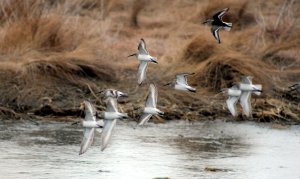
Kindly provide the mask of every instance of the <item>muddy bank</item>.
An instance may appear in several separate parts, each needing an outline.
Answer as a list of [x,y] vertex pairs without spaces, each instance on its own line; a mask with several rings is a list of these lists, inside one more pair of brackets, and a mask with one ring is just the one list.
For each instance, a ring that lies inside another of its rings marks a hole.
[[[299,46],[299,13],[294,7],[297,3],[284,5],[284,1],[278,0],[268,3],[224,1],[218,3],[191,1],[175,1],[170,4],[167,0],[159,3],[140,1],[121,1],[115,0],[102,3],[92,0],[87,1],[79,0],[70,2],[64,1],[30,1],[26,3],[16,0],[0,2],[1,7],[0,30],[0,119],[26,119],[77,120],[83,114],[79,107],[82,100],[90,100],[100,110],[105,109],[99,91],[108,88],[113,88],[129,93],[129,98],[121,100],[120,107],[132,117],[137,120],[147,94],[149,82],[153,82],[158,86],[159,94],[158,106],[167,114],[162,118],[153,118],[157,123],[166,120],[212,120],[216,119],[237,120],[252,120],[260,122],[273,122],[291,124],[300,122],[299,94],[295,91],[289,93],[288,86],[299,82],[300,71]],[[231,117],[225,105],[226,96],[219,95],[220,89],[228,87],[238,81],[241,75],[250,75],[254,77],[254,83],[263,84],[263,95],[252,97],[253,119],[248,119],[241,115],[236,118]],[[150,53],[159,59],[159,65],[149,64],[146,82],[138,88],[136,81],[136,71],[138,64],[136,59],[126,57],[136,51],[139,38],[145,38]],[[238,25],[229,32],[219,32],[223,43],[217,44],[210,31],[209,27],[202,25],[200,21],[210,16],[211,12],[228,6],[232,7],[226,19]],[[198,89],[196,94],[175,91],[162,85],[173,79],[176,73],[195,72],[188,81]],[[277,21],[277,26],[267,23]],[[282,15],[277,14],[281,9]]]
[[[299,116],[300,112],[299,107],[299,96],[296,92],[291,93],[286,90],[278,91],[274,91],[274,95],[263,95],[259,97],[253,95],[252,99],[253,113],[253,118],[247,118],[241,114],[242,112],[241,108],[238,103],[238,109],[240,114],[237,118],[232,117],[227,109],[225,101],[227,97],[221,94],[209,92],[199,89],[196,94],[191,94],[184,92],[179,92],[163,87],[158,86],[159,93],[158,104],[159,108],[165,112],[165,116],[161,117],[152,117],[152,121],[160,123],[169,120],[187,120],[191,121],[223,119],[229,121],[233,120],[244,121],[271,122],[283,124],[298,124],[300,121]],[[80,108],[80,103],[84,100],[90,100],[96,107],[100,111],[106,109],[101,95],[96,90],[100,91],[100,85],[94,84],[94,87],[89,86],[83,87],[75,86],[62,88],[57,86],[54,97],[48,94],[42,95],[40,104],[36,107],[27,101],[26,105],[3,105],[0,107],[1,115],[1,120],[20,120],[25,119],[46,120],[75,121],[84,116]],[[146,84],[137,89],[122,84],[114,83],[107,85],[102,88],[117,86],[115,88],[128,92],[130,96],[119,101],[119,109],[129,114],[133,119],[138,120],[147,95],[148,85]],[[133,79],[128,81],[135,81]]]

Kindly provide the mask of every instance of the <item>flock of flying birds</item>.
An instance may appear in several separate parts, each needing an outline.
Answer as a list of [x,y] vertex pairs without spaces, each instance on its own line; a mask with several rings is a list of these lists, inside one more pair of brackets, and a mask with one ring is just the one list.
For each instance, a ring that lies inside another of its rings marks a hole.
[[[117,120],[121,119],[128,118],[127,113],[123,113],[118,111],[117,103],[119,98],[128,96],[126,93],[112,89],[108,89],[101,92],[105,96],[106,111],[102,112],[98,112],[90,102],[86,101],[83,102],[84,106],[85,117],[82,121],[82,125],[84,128],[84,134],[80,149],[79,155],[84,154],[93,142],[95,130],[99,131],[101,134],[101,151],[103,151],[107,146],[111,138]],[[221,90],[222,92],[228,94],[229,97],[226,102],[229,110],[233,116],[237,116],[236,104],[239,99],[245,115],[250,118],[252,113],[250,100],[252,92],[253,94],[260,95],[263,86],[256,84],[252,84],[252,77],[248,76],[243,76],[240,81],[230,88]],[[147,50],[145,40],[141,39],[138,45],[138,52],[128,56],[128,57],[135,56],[139,61],[139,65],[137,75],[139,86],[145,80],[148,63],[158,63],[157,58],[151,56]],[[146,124],[152,115],[162,115],[165,113],[157,108],[157,99],[158,93],[156,87],[152,82],[149,87],[149,92],[145,102],[145,106],[139,120],[138,126]],[[209,19],[204,22],[212,25],[211,32],[216,39],[220,44],[219,29],[231,30],[232,25],[231,23],[223,22],[222,17],[230,9],[226,8],[214,15],[212,19]],[[181,73],[176,75],[176,80],[164,86],[170,86],[177,90],[192,92],[196,92],[195,88],[188,85],[186,76],[193,75],[193,73]]]

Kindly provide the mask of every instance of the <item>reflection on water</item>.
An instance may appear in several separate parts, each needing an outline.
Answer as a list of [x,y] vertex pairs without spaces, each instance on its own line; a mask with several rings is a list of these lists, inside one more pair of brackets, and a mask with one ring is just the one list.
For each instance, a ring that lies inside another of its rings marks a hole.
[[[82,156],[78,155],[83,130],[78,126],[72,126],[68,123],[42,122],[38,127],[28,122],[19,122],[15,123],[5,122],[0,122],[0,178],[152,178],[159,177],[184,178],[300,178],[299,162],[300,154],[300,133],[298,125],[283,130],[273,129],[266,125],[248,123],[202,122],[191,124],[181,121],[177,121],[164,124],[150,124],[145,127],[134,129],[135,123],[118,123],[111,144],[104,152],[100,152],[100,135],[96,135],[93,146]],[[220,169],[215,172],[204,170],[208,167]]]

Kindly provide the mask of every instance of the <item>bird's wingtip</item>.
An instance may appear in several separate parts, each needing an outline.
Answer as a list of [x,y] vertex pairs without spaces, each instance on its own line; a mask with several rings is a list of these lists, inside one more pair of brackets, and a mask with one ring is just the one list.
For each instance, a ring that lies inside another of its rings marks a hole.
[[106,147],[105,146],[101,146],[101,149],[100,149],[102,153],[104,151]]

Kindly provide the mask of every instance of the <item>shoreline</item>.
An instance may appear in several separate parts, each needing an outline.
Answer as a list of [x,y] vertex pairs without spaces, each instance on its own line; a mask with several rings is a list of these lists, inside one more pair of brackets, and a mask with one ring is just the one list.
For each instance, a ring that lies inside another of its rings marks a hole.
[[[291,103],[288,109],[281,107],[280,110],[275,105],[282,105],[284,101],[280,101],[275,98],[263,98],[261,97],[252,99],[253,111],[253,118],[248,118],[241,114],[241,110],[238,105],[239,114],[237,117],[233,117],[227,109],[225,101],[227,98],[226,96],[216,97],[216,95],[209,94],[208,98],[216,98],[209,101],[209,105],[206,100],[198,101],[194,98],[195,103],[192,103],[188,105],[184,104],[173,104],[169,106],[165,105],[172,103],[163,97],[158,98],[158,108],[165,112],[164,116],[152,117],[151,121],[155,123],[161,123],[172,120],[184,120],[192,122],[206,120],[212,121],[216,120],[235,121],[251,121],[259,123],[274,123],[286,125],[300,125],[300,120],[298,115],[297,117],[297,109],[299,115],[300,109],[297,108],[297,102]],[[33,120],[66,121],[74,122],[83,117],[83,112],[80,108],[80,101],[78,101],[78,106],[71,108],[57,108],[54,103],[50,104],[43,104],[40,108],[22,112],[17,112],[10,108],[0,106],[0,112],[1,110],[0,119],[3,120]],[[144,107],[143,97],[138,100],[138,104],[134,103],[131,103],[132,99],[124,98],[120,100],[118,107],[120,110],[126,112],[134,121],[138,121],[141,109]],[[91,93],[91,96],[86,99],[93,98],[91,101],[95,106],[98,111],[105,110],[105,107],[99,95],[96,100]],[[188,95],[183,92],[179,92],[180,95]],[[276,114],[275,108],[278,110]],[[294,112],[289,109],[294,109]]]

